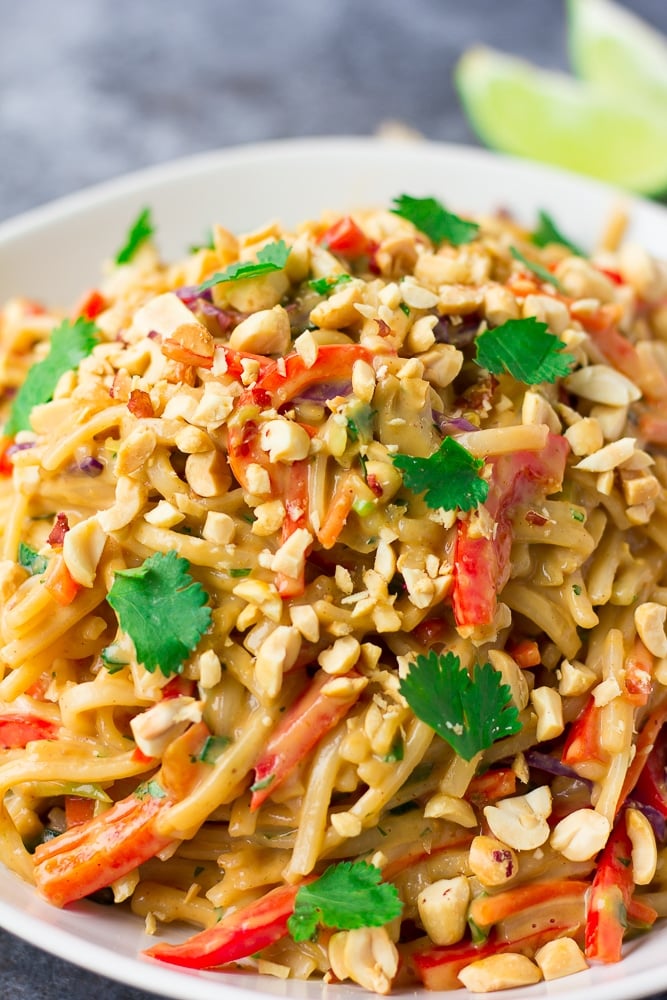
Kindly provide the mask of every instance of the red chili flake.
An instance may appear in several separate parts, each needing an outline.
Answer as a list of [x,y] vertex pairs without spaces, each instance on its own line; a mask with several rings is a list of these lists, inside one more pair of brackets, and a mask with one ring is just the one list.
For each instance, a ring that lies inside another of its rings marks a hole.
[[382,497],[383,493],[383,489],[382,485],[378,479],[374,474],[370,473],[367,477],[367,484],[376,497]]
[[61,547],[63,543],[65,535],[69,529],[69,525],[67,515],[63,513],[57,513],[54,525],[48,537],[48,543],[53,547]]
[[388,337],[391,333],[391,329],[388,324],[384,321],[380,319],[375,319],[378,329],[378,336],[383,337]]
[[152,418],[154,415],[154,411],[150,396],[146,391],[135,389],[131,391],[127,406],[129,411],[138,418]]
[[526,522],[532,525],[537,526],[542,526],[546,524],[548,520],[548,518],[541,514],[533,510],[529,510],[525,515]]

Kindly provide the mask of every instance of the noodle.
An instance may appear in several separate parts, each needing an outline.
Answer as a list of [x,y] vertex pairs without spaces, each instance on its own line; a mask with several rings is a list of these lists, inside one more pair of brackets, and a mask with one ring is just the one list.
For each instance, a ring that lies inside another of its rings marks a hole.
[[[0,465],[0,858],[55,906],[106,891],[156,933],[178,920],[203,930],[183,946],[155,945],[153,957],[198,968],[241,965],[273,976],[348,978],[386,992],[396,976],[437,989],[455,988],[462,966],[499,950],[534,955],[554,937],[572,937],[588,961],[617,961],[623,939],[667,913],[666,760],[667,595],[667,352],[664,347],[667,269],[638,249],[621,246],[623,223],[616,219],[589,260],[559,242],[537,247],[529,232],[508,218],[479,219],[463,240],[434,242],[402,212],[377,209],[236,236],[216,225],[212,245],[168,266],[148,241],[65,318],[19,298],[0,310],[0,413],[5,423]],[[305,887],[357,872],[362,861],[399,903],[401,916],[331,917],[323,904],[314,940],[300,940],[292,920]],[[51,340],[83,333],[95,340],[44,389]],[[435,668],[426,691],[426,708],[417,706],[416,679]],[[612,882],[623,897],[626,921],[604,895]],[[439,685],[452,663],[457,671],[445,698]],[[29,420],[20,419],[26,384],[32,393]],[[523,337],[549,338],[526,350]]]

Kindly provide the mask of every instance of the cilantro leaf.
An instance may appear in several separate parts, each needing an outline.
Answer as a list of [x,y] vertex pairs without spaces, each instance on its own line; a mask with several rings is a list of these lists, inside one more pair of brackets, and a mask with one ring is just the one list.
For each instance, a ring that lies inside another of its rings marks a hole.
[[221,736],[208,736],[198,756],[194,759],[204,763],[214,765],[218,759],[231,742],[229,738]]
[[139,662],[152,674],[158,667],[165,676],[179,673],[183,663],[211,623],[211,610],[206,605],[208,595],[199,583],[194,581],[189,572],[189,562],[170,550],[165,554],[159,552],[148,558],[139,567],[116,572],[107,600],[116,613],[121,626],[133,642]]
[[205,249],[208,250],[213,250],[215,247],[213,231],[209,228],[206,233],[204,241],[198,244],[191,244],[188,249],[189,254],[193,254]]
[[576,359],[562,349],[563,345],[558,337],[548,332],[547,324],[539,321],[533,316],[521,319],[507,321],[502,325],[485,331],[476,338],[476,363],[491,372],[498,374],[506,372],[519,381],[532,385],[542,382],[555,382],[558,378],[567,376]]
[[30,546],[23,542],[20,542],[18,548],[18,564],[28,571],[31,576],[40,575],[46,571],[48,564],[48,560]]
[[475,239],[479,230],[479,224],[465,220],[450,212],[434,197],[416,198],[403,194],[394,199],[394,206],[391,211],[411,222],[420,231],[429,237],[435,245],[446,241],[455,246],[467,243]]
[[453,510],[457,508],[464,511],[472,509],[487,499],[489,484],[477,474],[484,464],[483,459],[476,459],[451,437],[446,437],[437,451],[427,458],[421,458],[400,454],[392,455],[392,462],[403,474],[404,484],[415,493],[423,493],[426,504],[432,509]]
[[538,263],[531,260],[524,256],[516,247],[512,245],[509,250],[513,258],[521,263],[530,271],[540,278],[541,281],[548,283],[562,291],[562,286],[556,277],[546,268]]
[[67,372],[77,367],[81,360],[89,355],[98,341],[98,332],[93,322],[80,317],[73,322],[67,319],[62,321],[52,332],[49,352],[44,359],[38,362],[31,367],[13,402],[8,420],[5,425],[4,434],[12,436],[21,430],[30,429],[30,415],[33,407],[50,401],[61,376]]
[[460,658],[450,652],[439,654],[431,650],[427,656],[418,655],[405,678],[400,680],[400,690],[416,716],[433,728],[454,750],[458,755],[469,761],[479,752],[491,746],[495,741],[521,731],[517,708],[510,704],[511,690],[490,663],[476,664],[471,677],[467,670],[461,668]]
[[159,799],[166,797],[166,790],[154,779],[141,784],[135,789],[134,794],[138,799],[144,799],[147,797],[151,797]]
[[198,294],[221,283],[257,277],[267,273],[282,270],[285,266],[291,249],[281,240],[267,244],[258,251],[256,261],[238,261],[231,264],[222,271],[216,273],[198,287]]
[[553,219],[546,211],[540,209],[538,217],[538,226],[532,234],[531,239],[532,243],[539,247],[543,247],[553,243],[561,245],[567,248],[575,255],[584,257],[586,255],[577,245],[573,243],[561,233]]
[[327,295],[341,285],[353,280],[349,274],[343,273],[338,275],[309,280],[308,284],[310,288],[320,295]]
[[381,926],[399,916],[403,908],[395,886],[389,883],[381,883],[381,872],[378,868],[363,861],[354,863],[348,861],[332,865],[315,881],[300,887],[296,895],[294,912],[288,921],[288,930],[296,942],[313,939],[319,925],[342,930]]
[[133,223],[127,235],[126,240],[115,256],[114,260],[117,265],[125,264],[131,261],[142,244],[146,241],[154,234],[155,230],[152,220],[150,208],[144,208],[139,214]]

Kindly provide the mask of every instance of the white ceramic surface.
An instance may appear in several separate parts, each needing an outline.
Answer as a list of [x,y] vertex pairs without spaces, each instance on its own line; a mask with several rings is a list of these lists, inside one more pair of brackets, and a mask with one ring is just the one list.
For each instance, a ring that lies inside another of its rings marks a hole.
[[[589,249],[594,246],[614,205],[624,200],[631,212],[630,238],[667,257],[667,211],[653,204],[637,201],[596,183],[528,162],[498,157],[479,150],[424,143],[411,144],[362,139],[326,139],[267,144],[215,153],[148,170],[78,194],[0,225],[0,300],[19,293],[65,308],[97,280],[101,261],[112,256],[140,208],[151,206],[159,245],[166,258],[183,254],[188,245],[201,239],[213,221],[235,230],[250,229],[276,217],[288,226],[325,208],[348,210],[361,205],[387,205],[397,193],[438,196],[452,211],[488,211],[506,207],[531,226],[540,207],[549,210],[567,236]],[[177,1000],[220,1000],[249,1000],[281,996],[293,1000],[359,997],[359,989],[227,973],[191,973],[141,959],[140,951],[155,941],[145,936],[141,920],[119,910],[84,903],[61,912],[40,901],[31,888],[0,867],[0,925],[49,952],[120,981]],[[562,996],[572,1000],[626,1000],[667,990],[667,929],[667,925],[630,944],[620,965],[594,968],[569,978],[501,994],[504,1000],[531,1000]]]

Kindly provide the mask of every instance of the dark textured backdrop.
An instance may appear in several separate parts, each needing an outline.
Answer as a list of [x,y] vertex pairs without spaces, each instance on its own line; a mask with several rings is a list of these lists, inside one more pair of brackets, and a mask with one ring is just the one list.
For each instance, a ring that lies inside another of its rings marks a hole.
[[[435,140],[475,142],[457,102],[450,76],[458,53],[474,42],[483,42],[525,56],[548,68],[566,67],[563,0],[237,0],[65,0],[0,0],[0,220],[82,187],[145,166],[189,154],[250,141],[301,136],[373,133],[385,122],[397,119]],[[0,931],[0,1000],[147,1000],[149,995],[97,977],[48,956]],[[627,4],[667,33],[667,0],[627,0]]]

